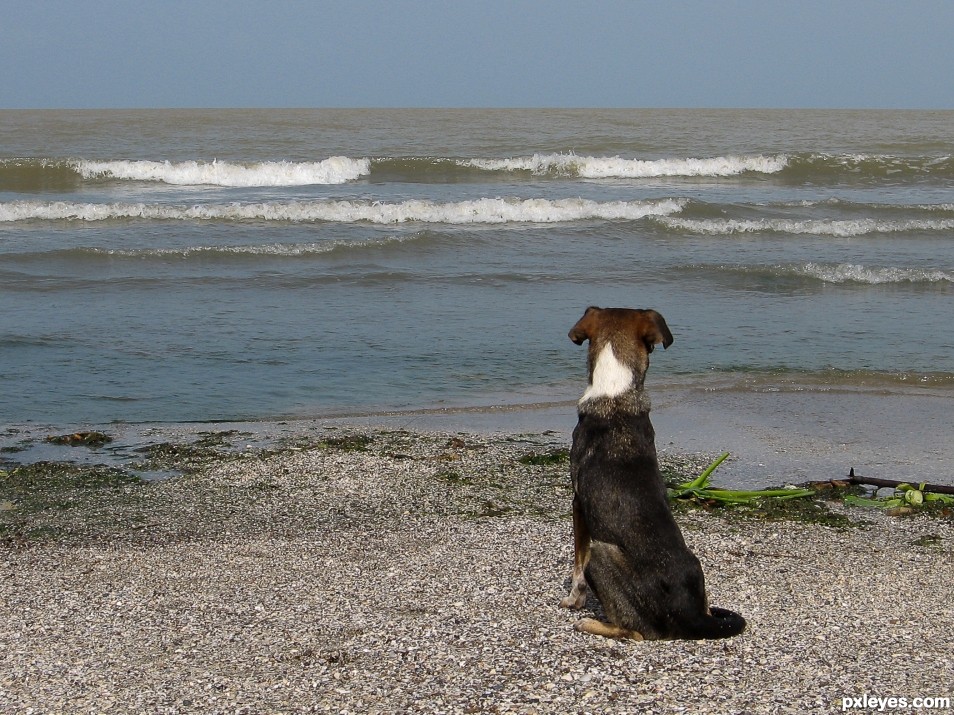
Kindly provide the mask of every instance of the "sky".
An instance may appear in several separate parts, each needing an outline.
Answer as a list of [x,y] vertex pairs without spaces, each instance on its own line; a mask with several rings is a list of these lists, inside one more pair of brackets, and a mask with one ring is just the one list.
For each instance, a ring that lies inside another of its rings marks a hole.
[[407,0],[0,0],[0,108],[302,107],[586,107],[875,108],[954,109],[954,0]]

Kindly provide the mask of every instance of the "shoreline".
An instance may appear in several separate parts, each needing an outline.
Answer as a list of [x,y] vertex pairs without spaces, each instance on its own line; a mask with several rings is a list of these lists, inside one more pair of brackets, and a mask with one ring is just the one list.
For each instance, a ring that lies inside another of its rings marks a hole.
[[[184,476],[146,483],[87,483],[38,519],[60,527],[60,536],[0,546],[0,698],[19,711],[200,713],[397,712],[448,713],[672,712],[676,708],[702,713],[840,712],[843,697],[944,696],[954,677],[954,619],[947,576],[954,564],[954,535],[950,518],[895,517],[853,509],[867,524],[835,528],[821,524],[741,518],[731,511],[676,511],[683,534],[704,567],[711,603],[741,612],[750,624],[742,636],[724,641],[615,642],[576,632],[571,623],[599,607],[591,598],[581,615],[559,608],[572,565],[571,490],[559,435],[486,435],[325,427],[270,449],[242,451],[204,463],[184,446],[163,456],[188,468]],[[666,462],[667,466],[692,475],[701,461]]]
[[[718,471],[719,486],[750,489],[842,478],[853,468],[858,474],[904,481],[954,485],[954,453],[946,436],[954,433],[954,391],[913,386],[868,388],[857,385],[806,387],[765,383],[745,390],[713,380],[696,386],[668,382],[650,389],[657,449],[661,456],[693,454],[713,456],[727,451],[732,456]],[[234,430],[249,435],[250,443],[263,445],[329,427],[377,430],[385,429],[490,435],[548,434],[569,444],[576,421],[575,398],[550,401],[442,406],[250,420],[177,423],[117,423],[105,425],[0,425],[0,456],[15,462],[43,460],[75,460],[89,464],[100,458],[118,466],[135,458],[135,451],[156,442],[186,439],[197,434]],[[45,445],[45,437],[77,430],[97,430],[117,438],[108,448],[87,451]]]

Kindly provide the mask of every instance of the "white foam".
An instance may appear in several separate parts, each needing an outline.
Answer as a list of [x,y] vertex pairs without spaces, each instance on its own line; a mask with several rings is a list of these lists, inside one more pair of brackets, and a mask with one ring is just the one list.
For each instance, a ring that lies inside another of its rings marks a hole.
[[662,216],[680,211],[686,203],[682,200],[596,202],[582,199],[524,199],[486,198],[470,201],[443,203],[421,200],[392,203],[357,201],[305,201],[184,205],[129,203],[18,202],[0,204],[0,222],[35,220],[67,220],[96,221],[113,219],[192,220],[252,220],[306,222],[310,221],[355,222],[362,221],[378,224],[395,224],[414,222],[456,224],[549,223],[594,219],[613,220],[635,220],[648,216]]
[[945,231],[954,229],[954,219],[930,220],[915,219],[890,221],[871,219],[831,220],[757,219],[747,220],[725,219],[686,219],[674,217],[661,216],[657,220],[668,228],[706,235],[729,235],[745,233],[783,233],[797,235],[809,234],[823,236],[850,237],[878,233],[892,233],[918,231]]
[[243,164],[215,160],[211,162],[191,161],[180,162],[134,161],[78,161],[75,169],[85,178],[105,177],[139,181],[153,181],[176,185],[208,185],[237,187],[295,186],[321,184],[344,184],[370,173],[370,160],[337,156],[316,162],[266,162]]
[[845,263],[834,265],[809,263],[793,269],[796,274],[815,278],[830,283],[846,283],[853,282],[873,285],[898,283],[945,282],[954,282],[954,273],[938,270],[888,267],[880,268],[870,268],[862,265]]
[[123,257],[165,257],[169,256],[185,258],[197,255],[264,256],[281,258],[307,256],[329,253],[340,248],[372,248],[412,241],[421,235],[416,234],[411,236],[389,236],[360,241],[330,240],[306,243],[281,243],[236,245],[232,246],[212,245],[189,246],[174,248],[145,248],[133,249],[95,248],[83,249],[94,254]]
[[758,155],[699,158],[645,160],[616,157],[579,156],[572,154],[535,154],[531,156],[502,159],[473,159],[461,161],[462,165],[488,170],[503,171],[529,171],[538,175],[551,174],[584,178],[628,178],[730,176],[751,172],[771,174],[782,170],[789,164],[786,155],[770,156]]

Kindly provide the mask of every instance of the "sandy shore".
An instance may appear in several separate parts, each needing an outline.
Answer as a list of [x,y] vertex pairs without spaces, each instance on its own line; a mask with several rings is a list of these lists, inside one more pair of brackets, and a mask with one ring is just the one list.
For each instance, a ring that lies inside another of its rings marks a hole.
[[[843,477],[853,468],[860,474],[907,481],[954,485],[954,455],[949,438],[954,432],[954,391],[896,384],[889,389],[844,385],[811,386],[765,383],[755,388],[740,389],[734,383],[728,387],[716,380],[696,381],[691,384],[653,384],[650,390],[653,407],[652,415],[659,452],[706,453],[730,452],[735,458],[719,470],[720,481],[727,487],[753,489],[781,483],[798,483]],[[553,431],[568,439],[576,422],[576,401],[572,399],[556,403],[374,415],[343,421],[430,430],[457,429],[495,434]]]
[[[848,518],[868,525],[841,527],[693,511],[678,516],[688,542],[703,562],[712,603],[740,611],[750,622],[744,635],[727,641],[638,643],[608,641],[573,631],[572,624],[580,615],[557,607],[567,587],[571,561],[570,492],[561,434],[513,436],[315,429],[272,450],[245,450],[205,463],[185,448],[166,451],[190,472],[182,477],[144,485],[114,483],[65,495],[65,504],[26,516],[12,500],[2,515],[7,528],[0,558],[0,710],[27,713],[344,713],[667,713],[842,712],[843,697],[954,697],[954,610],[950,574],[954,572],[954,532],[950,518],[898,518],[852,509]],[[700,462],[668,457],[667,467],[691,475]]]
[[[715,377],[681,382],[654,382],[650,390],[657,447],[661,454],[717,454],[728,451],[733,458],[719,469],[720,486],[745,489],[845,477],[851,468],[862,475],[921,483],[954,485],[954,454],[949,439],[954,432],[954,392],[948,387],[897,383],[874,385],[855,383],[813,385],[763,378],[751,384]],[[0,425],[0,450],[29,448],[16,456],[20,461],[59,460],[105,461],[120,464],[138,459],[137,450],[159,441],[188,439],[191,435],[232,430],[248,436],[250,444],[259,445],[313,431],[314,425],[348,427],[366,430],[412,430],[420,432],[467,432],[503,438],[516,434],[550,434],[568,443],[576,420],[576,393],[561,395],[557,392],[536,403],[509,403],[489,397],[486,404],[437,406],[425,408],[253,422],[80,425]],[[44,444],[45,436],[78,429],[105,430],[116,439],[108,447],[89,454]]]

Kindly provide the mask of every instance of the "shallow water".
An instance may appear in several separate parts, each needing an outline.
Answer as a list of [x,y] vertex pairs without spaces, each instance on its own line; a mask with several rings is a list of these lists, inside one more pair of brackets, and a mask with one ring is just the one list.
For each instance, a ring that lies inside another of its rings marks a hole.
[[[567,341],[565,333],[589,304],[658,308],[676,336],[672,348],[655,353],[650,381],[693,387],[718,382],[722,401],[778,419],[825,424],[820,414],[849,415],[859,440],[871,434],[866,412],[851,409],[850,395],[906,393],[949,405],[954,393],[954,333],[949,318],[954,287],[954,112],[612,110],[214,110],[206,111],[0,111],[0,364],[3,424],[60,425],[328,417],[339,414],[574,400],[584,378],[584,351]],[[954,434],[950,410],[928,408],[929,421],[913,410],[885,438],[918,445],[918,435]],[[774,407],[773,390],[815,389],[827,399]]]

